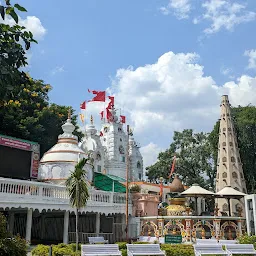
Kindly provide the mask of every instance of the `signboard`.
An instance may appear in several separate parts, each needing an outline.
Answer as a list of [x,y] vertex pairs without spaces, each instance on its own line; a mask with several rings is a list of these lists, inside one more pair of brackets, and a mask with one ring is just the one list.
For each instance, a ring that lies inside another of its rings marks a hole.
[[164,240],[166,244],[175,244],[182,243],[182,236],[180,235],[165,235],[165,240]]
[[[31,160],[30,177],[33,178],[37,178],[38,174],[38,170],[40,158],[40,147],[38,143],[30,141],[19,139],[0,134],[0,145],[21,150],[30,151],[31,153]],[[15,159],[12,160],[15,161]]]

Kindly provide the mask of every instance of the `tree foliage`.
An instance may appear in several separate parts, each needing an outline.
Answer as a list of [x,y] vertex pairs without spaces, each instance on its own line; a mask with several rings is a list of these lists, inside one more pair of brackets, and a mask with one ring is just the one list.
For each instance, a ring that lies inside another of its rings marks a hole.
[[27,254],[27,246],[26,241],[18,236],[12,236],[7,230],[7,222],[5,217],[1,212],[0,214],[0,255],[3,256],[11,256],[9,255],[16,256],[26,256]]
[[[71,109],[71,113],[75,113],[72,108],[65,106],[61,106],[54,104],[49,104],[48,99],[48,94],[51,89],[50,85],[45,83],[41,80],[35,80],[29,77],[25,84],[17,85],[14,87],[12,93],[7,96],[2,102],[2,106],[0,109],[0,133],[11,136],[25,139],[38,142],[41,146],[41,154],[46,151],[56,143],[57,137],[61,132],[62,134],[61,126],[67,118],[69,109]],[[73,115],[72,121],[76,127],[75,134],[82,138],[82,133],[78,132],[77,117]]]
[[163,178],[167,179],[170,173],[170,169],[173,159],[174,155],[176,155],[175,173],[180,175],[183,182],[187,185],[192,185],[193,183],[197,183],[204,186],[209,186],[213,187],[215,178],[216,168],[212,159],[213,158],[212,151],[212,146],[208,139],[208,134],[202,133],[194,133],[192,129],[187,129],[181,132],[174,131],[173,141],[170,146],[165,152],[161,152],[158,157],[158,161],[153,165],[147,168],[147,174],[148,178],[152,181],[156,180],[162,176]]
[[76,250],[78,250],[78,210],[86,206],[86,204],[89,198],[88,183],[87,184],[86,171],[84,170],[84,166],[92,160],[88,157],[87,159],[83,158],[83,159],[79,161],[75,167],[75,169],[71,174],[66,181],[66,186],[69,196],[70,202],[72,206],[72,207],[76,208]]
[[[13,91],[17,85],[18,86],[27,82],[28,78],[24,72],[20,68],[27,66],[27,61],[26,52],[30,47],[32,42],[36,42],[31,32],[25,30],[25,27],[18,24],[18,16],[15,10],[26,12],[26,9],[18,4],[12,6],[9,0],[5,0],[5,5],[0,5],[0,14],[3,20],[10,18],[14,20],[17,23],[13,26],[7,25],[9,24],[0,23],[0,98],[1,100],[13,94]],[[0,107],[2,107],[2,102],[0,102]]]

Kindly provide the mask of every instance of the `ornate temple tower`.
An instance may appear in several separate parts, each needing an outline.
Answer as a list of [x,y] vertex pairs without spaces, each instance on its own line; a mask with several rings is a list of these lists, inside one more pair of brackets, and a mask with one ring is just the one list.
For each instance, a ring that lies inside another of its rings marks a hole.
[[139,150],[139,146],[138,145],[134,139],[132,135],[129,139],[129,147],[130,165],[130,180],[133,181],[139,181],[143,179],[143,159],[141,154]]
[[[237,140],[236,134],[231,116],[230,104],[227,95],[223,95],[221,101],[221,109],[220,124],[219,133],[218,156],[218,160],[216,182],[216,193],[222,189],[226,186],[230,186],[238,191],[246,193],[246,185],[243,172]],[[220,211],[228,213],[228,207],[226,199],[216,199]],[[232,199],[231,202],[231,213],[236,212],[238,205],[244,209],[244,206],[241,201],[236,200]]]
[[123,131],[123,124],[119,121],[115,111],[114,106],[111,110],[111,114],[112,118],[108,123],[103,124],[101,131],[102,134],[101,139],[102,144],[105,149],[105,169],[108,174],[114,175],[125,179],[126,175],[126,157],[128,138],[127,134]]
[[104,164],[105,152],[100,140],[100,135],[97,134],[97,130],[94,125],[93,121],[93,117],[91,115],[91,122],[89,126],[87,128],[85,132],[85,136],[79,144],[80,148],[88,155],[94,159],[93,164],[94,162],[94,170],[98,172],[103,172],[104,170]]

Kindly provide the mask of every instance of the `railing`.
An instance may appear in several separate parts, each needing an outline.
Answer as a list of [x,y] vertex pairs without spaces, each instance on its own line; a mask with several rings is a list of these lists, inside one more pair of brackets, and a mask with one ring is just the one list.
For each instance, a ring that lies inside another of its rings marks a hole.
[[[28,181],[2,178],[0,178],[0,196],[17,197],[17,195],[21,195],[25,197],[29,197],[45,199],[57,200],[64,199],[68,202],[69,197],[65,186],[54,185],[41,182]],[[115,193],[95,190],[91,189],[89,192],[90,197],[89,202],[98,202],[116,204],[125,204],[125,200],[126,196],[124,193]]]
[[241,217],[215,216],[190,216],[162,216],[142,217],[140,218],[141,236],[152,237],[163,237],[168,234],[173,235],[182,235],[182,242],[194,242],[197,238],[204,239],[230,239],[228,240],[236,239],[242,235],[245,231],[245,218]]

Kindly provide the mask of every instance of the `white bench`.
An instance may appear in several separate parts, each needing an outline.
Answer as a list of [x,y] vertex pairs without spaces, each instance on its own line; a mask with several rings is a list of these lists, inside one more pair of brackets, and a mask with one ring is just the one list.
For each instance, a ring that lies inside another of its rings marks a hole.
[[89,243],[91,244],[102,243],[107,244],[108,242],[108,240],[105,240],[104,237],[88,237]]
[[243,254],[243,255],[245,254],[256,255],[256,250],[254,248],[253,244],[232,244],[234,245],[227,244],[226,246],[226,250],[231,254],[229,255],[239,254]]
[[159,240],[155,237],[145,236],[140,236],[139,239],[140,242],[143,242],[154,243],[154,241]]
[[164,256],[166,255],[165,252],[160,249],[160,245],[158,244],[127,244],[127,254],[128,256],[141,255],[160,255]]
[[218,240],[216,239],[196,239],[196,244],[201,244],[199,245],[208,244],[218,244]]
[[119,252],[119,248],[117,244],[92,244],[88,245],[81,245],[81,256],[95,256],[104,255],[121,256],[122,254],[120,250]]
[[236,240],[219,240],[219,244],[225,245],[236,244],[237,244],[238,241]]
[[195,256],[208,255],[216,254],[221,255],[229,255],[231,254],[227,251],[223,250],[222,245],[220,244],[196,244],[198,245],[194,245],[194,250]]

